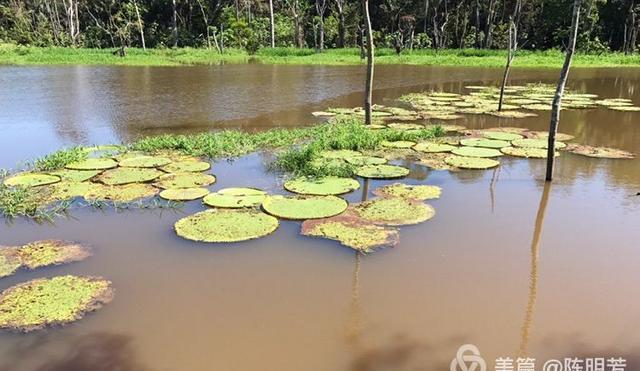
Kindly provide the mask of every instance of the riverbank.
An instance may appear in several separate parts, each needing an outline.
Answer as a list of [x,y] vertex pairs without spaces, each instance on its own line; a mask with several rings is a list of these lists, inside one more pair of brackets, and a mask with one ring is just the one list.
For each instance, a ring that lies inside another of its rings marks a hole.
[[[230,49],[221,54],[213,50],[188,48],[172,49],[147,49],[128,48],[124,58],[112,54],[113,49],[91,49],[47,47],[30,47],[2,44],[0,48],[0,64],[11,65],[59,65],[70,64],[95,65],[160,66],[201,65],[227,63],[244,63],[328,65],[353,65],[362,64],[359,49],[329,49],[322,53],[317,53],[311,49],[280,48],[259,50],[255,55],[248,55],[245,51]],[[376,49],[376,64],[399,64],[424,65],[483,67],[503,67],[506,57],[506,51],[465,49],[461,50],[417,50],[397,55],[390,49]],[[640,67],[640,54],[626,55],[619,53],[607,53],[602,55],[576,54],[573,63],[573,67]],[[564,54],[557,50],[546,51],[519,51],[513,63],[513,67],[546,68],[560,68],[564,59]]]

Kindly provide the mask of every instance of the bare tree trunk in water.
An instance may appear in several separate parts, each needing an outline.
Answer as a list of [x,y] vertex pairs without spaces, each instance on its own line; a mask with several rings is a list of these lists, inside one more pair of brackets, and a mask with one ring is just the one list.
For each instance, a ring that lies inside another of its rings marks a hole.
[[568,77],[573,55],[575,51],[579,22],[580,10],[582,0],[574,0],[570,38],[566,52],[565,60],[563,65],[552,105],[551,119],[548,140],[547,160],[546,177],[546,181],[552,181],[553,177],[555,154],[555,141],[559,122],[562,99],[563,94]]
[[274,48],[275,46],[275,32],[274,15],[273,0],[269,0],[270,21],[270,35],[271,47]]
[[173,31],[172,29],[173,39],[173,47],[177,49],[178,43],[178,39],[177,18],[177,11],[176,0],[172,0],[172,25]]
[[371,22],[369,8],[369,0],[363,0],[364,19],[367,36],[367,73],[365,89],[364,110],[365,108],[365,125],[370,125],[372,116],[372,92],[374,68],[374,46]]
[[498,109],[499,112],[502,111],[502,107],[504,98],[504,92],[506,84],[508,79],[512,61],[515,57],[518,45],[518,26],[517,22],[518,22],[521,5],[521,0],[517,0],[516,3],[513,16],[511,17],[509,25],[509,46],[507,60],[501,86],[499,102]]
[[144,34],[144,30],[138,6],[137,1],[133,1],[135,10],[138,22],[138,26],[140,34],[141,41],[143,49],[144,50],[146,51],[146,46]]

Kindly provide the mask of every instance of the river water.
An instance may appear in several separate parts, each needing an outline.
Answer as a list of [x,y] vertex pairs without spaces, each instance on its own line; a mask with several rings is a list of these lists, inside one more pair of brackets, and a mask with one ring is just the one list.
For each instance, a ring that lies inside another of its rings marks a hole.
[[[54,237],[92,245],[95,255],[82,262],[18,274],[0,281],[0,289],[34,278],[66,274],[99,275],[113,281],[117,296],[108,306],[71,325],[30,334],[0,334],[0,371],[144,370],[293,370],[447,370],[461,344],[475,344],[492,370],[497,357],[535,357],[538,370],[550,358],[626,357],[629,370],[640,370],[640,298],[640,195],[640,160],[603,160],[564,154],[557,159],[556,180],[552,187],[543,187],[544,161],[504,158],[499,170],[446,172],[413,165],[407,182],[442,186],[442,198],[429,202],[438,210],[435,218],[424,224],[401,228],[399,246],[361,257],[331,241],[299,236],[299,222],[283,222],[277,232],[263,239],[230,245],[197,244],[177,238],[171,228],[176,220],[203,209],[196,200],[177,210],[73,210],[70,217],[42,224],[20,219],[0,224],[0,244],[10,245]],[[121,142],[159,133],[186,133],[232,128],[253,131],[276,127],[292,127],[317,123],[310,112],[328,107],[357,106],[361,102],[364,73],[362,67],[278,66],[249,64],[196,67],[0,67],[0,168],[10,168],[64,146]],[[433,89],[462,92],[465,85],[498,84],[500,69],[444,68],[406,66],[379,66],[376,71],[375,103],[388,104],[404,93]],[[577,143],[611,146],[640,154],[640,114],[598,109],[562,112],[560,131],[576,136]],[[568,86],[606,98],[625,97],[640,105],[640,69],[573,69]],[[280,177],[264,170],[270,155],[258,153],[212,165],[218,181],[211,189],[250,185],[283,194]],[[521,126],[543,131],[549,122],[548,112],[537,117],[517,120],[474,116],[455,122],[474,128]],[[515,69],[512,83],[554,82],[559,71]],[[345,197],[354,203],[363,196],[359,191]],[[370,182],[370,190],[389,181]]]

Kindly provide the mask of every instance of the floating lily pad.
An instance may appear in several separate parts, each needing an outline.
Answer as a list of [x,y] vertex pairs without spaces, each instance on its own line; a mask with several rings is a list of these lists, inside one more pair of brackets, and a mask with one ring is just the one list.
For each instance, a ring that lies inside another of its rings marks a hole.
[[71,199],[77,197],[81,197],[95,188],[101,186],[97,184],[88,182],[61,181],[48,187],[47,191],[43,195],[43,200],[48,203],[55,201],[59,201]]
[[356,166],[375,165],[379,165],[387,163],[389,161],[386,159],[381,157],[369,156],[358,156],[356,157],[352,157],[344,159],[348,162],[348,163]]
[[524,112],[512,110],[508,110],[506,111],[495,111],[489,112],[490,115],[498,117],[507,118],[513,118],[517,119],[531,117],[535,117],[539,115],[532,113],[528,112]]
[[124,150],[125,150],[125,146],[113,145],[97,145],[99,146],[87,147],[82,149],[88,156],[94,158],[111,157],[118,154]]
[[418,160],[420,164],[428,167],[434,170],[443,170],[456,171],[456,168],[446,163],[444,160],[452,154],[446,153],[429,153],[420,156]]
[[445,162],[449,165],[457,168],[466,169],[487,169],[495,167],[499,165],[498,161],[488,158],[475,157],[455,156],[450,156],[445,158]]
[[528,105],[523,105],[522,108],[529,110],[552,111],[552,107],[551,104],[530,104]]
[[83,182],[88,180],[94,177],[99,174],[100,174],[101,170],[78,170],[62,169],[55,171],[49,173],[49,174],[60,177],[64,181],[79,182]]
[[66,324],[81,319],[86,313],[97,310],[112,300],[114,293],[111,282],[101,278],[76,276],[67,275],[50,278],[39,278],[8,288],[0,294],[0,328],[12,331],[28,332],[41,329],[50,326]]
[[430,219],[435,215],[435,210],[429,205],[416,201],[408,199],[395,197],[396,198],[380,198],[353,205],[350,212],[359,217],[374,224],[394,226],[417,224]]
[[223,208],[236,208],[255,207],[261,205],[267,195],[264,191],[252,188],[226,188],[210,194],[205,197],[203,201],[208,206]]
[[[502,140],[489,139],[481,138],[471,138],[469,139],[464,139],[460,141],[460,144],[464,146],[475,147],[491,148],[498,149],[510,146],[510,142]],[[478,156],[481,157],[493,157],[491,156]]]
[[522,139],[523,137],[522,135],[508,132],[500,131],[483,131],[482,134],[485,138],[489,139],[505,141],[512,141],[518,139]]
[[57,240],[43,240],[29,243],[18,248],[18,254],[23,265],[30,269],[34,269],[46,266],[57,265],[84,260],[92,254],[87,247],[74,243]]
[[[526,133],[527,138],[537,139],[541,139],[548,140],[549,133],[546,131],[530,131]],[[567,134],[563,133],[557,133],[556,136],[556,141],[562,142],[574,140],[572,139],[576,138],[572,135]]]
[[384,227],[369,223],[359,218],[339,215],[335,217],[323,219],[305,221],[302,225],[302,234],[306,236],[320,237],[338,241],[343,245],[364,253],[369,253],[378,248],[391,247],[395,246],[399,239],[399,234],[397,230],[392,228]]
[[22,262],[15,247],[8,247],[0,246],[0,278],[9,276],[13,274],[22,266]]
[[118,163],[114,160],[110,158],[90,158],[77,162],[73,162],[65,166],[67,169],[76,170],[102,170],[111,169],[117,167]]
[[139,157],[126,158],[120,161],[119,165],[123,167],[144,168],[152,168],[166,165],[172,162],[169,158],[164,157],[152,156],[137,156]]
[[4,184],[8,186],[25,187],[33,187],[46,185],[55,183],[60,182],[61,178],[57,176],[53,175],[38,173],[21,173],[12,176],[4,180]]
[[97,180],[106,185],[121,185],[133,183],[142,183],[151,181],[165,174],[157,169],[149,168],[117,168],[115,169],[107,170],[98,177]]
[[417,130],[426,128],[424,126],[419,124],[403,123],[391,123],[387,125],[390,128],[403,131],[408,130]]
[[410,173],[409,169],[400,166],[390,165],[368,165],[362,167],[357,170],[356,174],[361,177],[365,178],[382,179],[387,179],[400,178],[405,176]]
[[156,186],[160,188],[167,189],[190,188],[202,187],[210,185],[216,182],[215,176],[209,174],[195,173],[179,173],[175,174],[167,174],[160,176],[154,184]]
[[589,157],[601,158],[616,159],[631,159],[636,158],[634,154],[623,150],[611,148],[603,147],[596,147],[587,145],[573,144],[568,144],[565,150],[572,153]]
[[208,189],[196,187],[194,188],[166,189],[160,192],[159,196],[164,199],[168,200],[177,201],[187,201],[199,199],[204,197],[210,193]]
[[417,144],[415,142],[407,141],[384,141],[380,143],[383,147],[390,148],[401,148],[399,149],[406,148],[410,148]]
[[640,107],[632,106],[609,106],[608,108],[612,110],[618,111],[631,112],[640,112]]
[[169,173],[174,173],[197,172],[201,172],[209,170],[211,167],[210,163],[202,161],[181,161],[177,162],[174,162],[164,166],[160,169]]
[[298,220],[305,219],[314,219],[331,217],[340,214],[346,210],[348,203],[344,200],[338,197],[332,196],[294,196],[288,197],[277,195],[266,197],[262,204],[263,209],[270,214],[281,218]]
[[[523,139],[519,139],[512,141],[512,145],[516,147],[533,148],[541,148],[545,149],[548,148],[548,139],[539,139],[525,138]],[[566,147],[565,143],[556,140],[555,145],[555,149],[561,149]]]
[[190,240],[202,242],[236,242],[249,240],[259,238],[267,235],[275,231],[278,227],[279,223],[277,219],[260,211],[249,209],[210,209],[181,219],[175,223],[175,230],[178,236]]
[[420,152],[429,153],[434,153],[449,152],[456,148],[455,146],[448,144],[444,143],[432,142],[423,142],[415,145],[413,149]]
[[[534,158],[547,158],[547,149],[539,148],[514,147],[513,147],[507,147],[500,149],[504,154],[517,157]],[[556,156],[560,155],[556,151]]]
[[134,183],[135,184],[131,184],[116,186],[110,186],[98,184],[83,196],[85,199],[93,201],[97,200],[119,202],[129,202],[149,197],[153,197],[158,193],[158,189],[150,185]]
[[436,199],[440,197],[441,191],[441,187],[430,185],[411,185],[399,183],[388,185],[382,187],[376,188],[373,192],[375,195],[383,197],[397,197],[418,200]]
[[452,153],[459,156],[484,158],[501,156],[503,154],[499,150],[490,148],[470,147],[460,147],[453,150],[452,149]]
[[348,193],[359,188],[361,184],[356,180],[351,178],[329,177],[313,178],[302,177],[290,180],[284,183],[284,188],[291,192],[308,195],[338,195]]
[[335,159],[341,159],[346,160],[344,159],[355,157],[362,156],[362,153],[357,151],[349,150],[327,150],[322,152],[321,151],[320,156],[324,158]]

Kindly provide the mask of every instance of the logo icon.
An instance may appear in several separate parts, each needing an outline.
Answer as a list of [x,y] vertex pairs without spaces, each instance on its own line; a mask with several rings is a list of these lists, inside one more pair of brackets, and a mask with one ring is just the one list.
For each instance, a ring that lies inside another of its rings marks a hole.
[[452,361],[450,367],[450,371],[486,371],[486,364],[485,360],[481,357],[479,349],[475,345],[471,344],[465,344],[460,347],[457,352],[456,357]]

